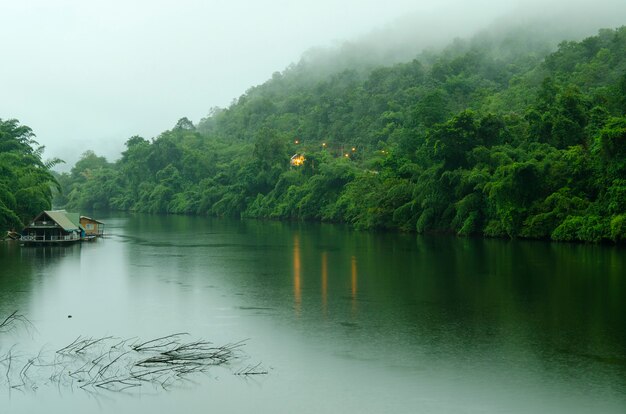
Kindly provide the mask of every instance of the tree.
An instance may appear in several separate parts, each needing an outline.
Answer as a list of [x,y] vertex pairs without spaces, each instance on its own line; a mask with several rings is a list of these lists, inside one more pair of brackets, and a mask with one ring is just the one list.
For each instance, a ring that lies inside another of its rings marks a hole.
[[179,119],[173,129],[175,131],[195,131],[196,129],[195,125],[186,117],[182,117],[184,118]]
[[470,110],[466,110],[455,116],[450,120],[443,124],[435,126],[431,132],[429,139],[433,147],[433,153],[435,158],[443,161],[446,169],[453,169],[466,166],[466,153],[471,149],[478,144],[477,137],[478,123],[474,112]]
[[50,168],[60,162],[57,158],[45,164],[42,160],[43,147],[32,148],[38,144],[34,140],[34,134],[29,127],[22,125],[15,119],[4,121],[0,118],[0,227],[5,228],[17,228],[22,226],[24,222],[31,219],[43,209],[49,209],[51,205],[53,187],[60,191],[60,186],[50,171]]

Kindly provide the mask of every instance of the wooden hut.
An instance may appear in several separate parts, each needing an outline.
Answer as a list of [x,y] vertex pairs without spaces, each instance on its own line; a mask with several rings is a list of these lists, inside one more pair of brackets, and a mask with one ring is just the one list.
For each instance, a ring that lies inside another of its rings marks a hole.
[[291,157],[290,161],[290,165],[293,166],[301,166],[304,164],[305,160],[305,158],[303,154],[295,154]]
[[65,244],[80,241],[83,231],[80,225],[78,213],[70,213],[64,210],[54,210],[52,211],[44,211],[34,218],[29,225],[22,230],[21,243],[29,245],[58,244]]
[[104,223],[95,219],[85,216],[80,216],[80,225],[85,229],[85,233],[87,237],[99,237],[103,236],[104,232]]

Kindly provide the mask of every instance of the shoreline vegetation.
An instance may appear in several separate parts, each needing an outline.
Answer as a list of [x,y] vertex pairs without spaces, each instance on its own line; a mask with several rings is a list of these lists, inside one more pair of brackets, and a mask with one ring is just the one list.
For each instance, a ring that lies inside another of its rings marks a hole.
[[[346,223],[358,229],[381,229],[423,233],[451,233],[463,236],[539,239],[556,241],[624,243],[626,239],[626,27],[599,30],[598,34],[580,41],[564,41],[550,54],[543,43],[535,40],[530,30],[479,36],[454,43],[439,53],[424,53],[412,61],[391,66],[361,67],[319,75],[316,64],[303,60],[248,91],[225,109],[215,108],[196,125],[183,117],[173,128],[150,140],[137,136],[129,138],[120,159],[113,163],[88,150],[67,174],[41,175],[39,190],[16,194],[4,177],[0,183],[0,225],[4,230],[35,211],[49,208],[51,183],[56,185],[54,205],[73,210],[107,210]],[[0,123],[0,149],[8,135],[31,138],[32,131],[13,120]],[[49,173],[34,150],[34,170]],[[24,208],[30,193],[37,201]],[[26,128],[28,134],[16,135],[16,128]]]

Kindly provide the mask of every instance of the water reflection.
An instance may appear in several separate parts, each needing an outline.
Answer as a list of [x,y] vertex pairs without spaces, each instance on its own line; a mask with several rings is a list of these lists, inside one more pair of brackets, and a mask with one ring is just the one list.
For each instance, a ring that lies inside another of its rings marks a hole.
[[72,271],[80,272],[80,264],[81,247],[79,243],[66,246],[41,246],[29,247],[21,246],[15,241],[0,242],[0,316],[9,314],[17,309],[22,310],[30,300],[33,288],[45,280],[46,275],[50,273],[51,268],[66,260],[76,263]]
[[357,310],[357,291],[358,279],[357,268],[356,257],[352,255],[351,260],[351,294],[352,312],[353,318],[356,314]]
[[[603,246],[574,245],[534,242],[489,240],[346,232],[324,226],[307,226],[287,225],[273,230],[276,249],[270,256],[262,256],[280,274],[281,263],[280,242],[282,231],[289,234],[291,248],[292,300],[298,318],[304,317],[310,323],[317,319],[335,321],[345,328],[347,320],[369,331],[374,337],[422,346],[424,339],[437,350],[463,346],[468,350],[479,343],[510,343],[536,348],[537,354],[550,359],[555,357],[554,351],[580,354],[592,342],[605,344],[601,347],[612,356],[626,343],[626,336],[622,327],[626,322],[626,287],[623,249]],[[281,306],[280,281],[275,279],[272,291],[256,286],[265,298],[276,306]],[[486,351],[478,347],[475,352]]]
[[294,297],[295,311],[298,316],[301,314],[302,297],[301,284],[301,272],[300,249],[300,243],[298,234],[294,234],[293,261],[293,275]]
[[[250,354],[277,368],[259,388],[258,401],[269,402],[258,410],[271,413],[277,401],[308,407],[310,412],[332,411],[352,396],[345,412],[415,412],[431,401],[430,412],[554,412],[566,400],[573,412],[607,403],[599,412],[624,412],[610,409],[624,407],[626,384],[626,258],[624,249],[609,247],[355,232],[338,226],[248,221],[215,220],[198,217],[138,216],[108,222],[113,235],[98,246],[83,245],[82,250],[50,251],[22,250],[0,244],[0,307],[13,308],[28,304],[23,313],[37,316],[44,339],[52,335],[105,334],[146,336],[182,331],[197,333],[221,343],[251,337]],[[185,399],[172,392],[171,400],[184,401],[186,412],[215,403],[221,408],[250,399],[240,397],[251,391],[220,383],[210,400],[205,388]],[[317,399],[322,389],[331,395],[325,411]],[[381,390],[394,398],[378,399]],[[312,385],[294,389],[293,383]],[[393,400],[398,406],[385,407]]]
[[30,261],[31,263],[35,263],[40,266],[50,265],[68,257],[79,257],[82,245],[80,242],[68,245],[42,246],[20,246],[20,257],[25,261]]
[[321,285],[322,307],[322,314],[326,317],[328,313],[328,253],[324,250],[321,255]]

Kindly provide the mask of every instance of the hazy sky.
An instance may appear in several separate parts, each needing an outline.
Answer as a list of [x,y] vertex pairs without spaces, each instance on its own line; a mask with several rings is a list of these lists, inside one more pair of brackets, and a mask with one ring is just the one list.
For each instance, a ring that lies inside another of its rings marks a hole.
[[150,138],[173,126],[179,118],[186,116],[196,123],[214,106],[226,106],[251,86],[259,84],[298,59],[310,47],[339,45],[342,41],[356,39],[378,28],[390,27],[407,15],[419,16],[415,24],[437,21],[439,28],[452,36],[463,36],[519,6],[520,1],[469,0],[187,0],[0,0],[0,119],[16,118],[33,129],[40,144],[46,146],[46,157],[58,156],[73,164],[83,151],[92,149],[112,160],[117,159],[127,137],[138,135]]

